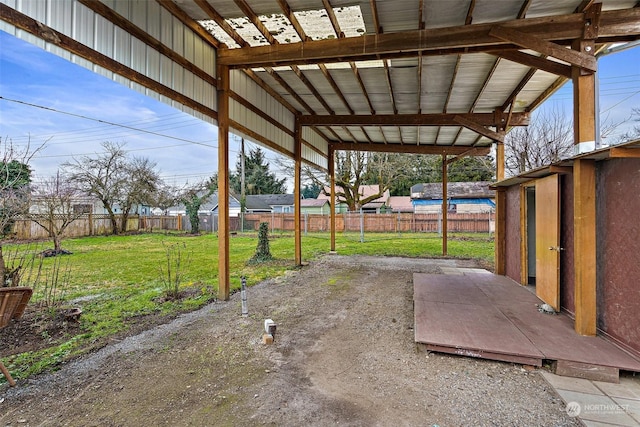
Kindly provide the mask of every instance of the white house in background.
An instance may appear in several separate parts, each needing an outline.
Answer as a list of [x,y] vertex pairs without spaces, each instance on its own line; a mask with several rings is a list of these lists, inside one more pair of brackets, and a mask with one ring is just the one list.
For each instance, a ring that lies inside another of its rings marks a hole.
[[[485,181],[478,182],[454,182],[448,183],[447,191],[448,205],[448,211],[458,213],[472,213],[487,212],[495,209],[495,192],[488,187],[493,183]],[[417,184],[411,187],[411,197],[415,213],[433,213],[440,212],[442,208],[442,183],[428,183],[426,184]]]
[[[103,203],[93,196],[75,196],[72,200],[72,208],[74,213],[78,213],[98,215],[108,215],[108,212]],[[134,215],[147,216],[152,214],[152,209],[149,205],[139,204],[135,204],[128,215]],[[32,195],[31,200],[30,213],[41,213],[45,208],[41,199],[43,198],[37,195]],[[122,214],[122,209],[120,205],[116,203],[112,209],[115,214]]]
[[293,194],[264,194],[262,195],[247,195],[245,199],[245,212],[250,213],[294,213],[294,203],[295,199]]
[[[218,213],[218,192],[216,191],[203,202],[198,211],[199,214],[207,214],[211,213],[216,214]],[[241,211],[241,205],[239,200],[234,196],[230,194],[229,197],[229,216],[231,217],[238,216]],[[184,204],[181,204],[171,207],[167,211],[168,215],[174,216],[181,215],[186,215],[186,209]]]

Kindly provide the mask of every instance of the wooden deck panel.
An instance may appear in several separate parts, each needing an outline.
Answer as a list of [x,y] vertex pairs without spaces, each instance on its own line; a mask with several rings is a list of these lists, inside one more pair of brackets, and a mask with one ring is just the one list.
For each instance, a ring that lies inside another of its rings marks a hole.
[[[601,337],[587,337],[576,334],[573,327],[573,320],[564,314],[551,315],[540,313],[535,305],[542,303],[534,294],[506,277],[488,274],[445,275],[414,273],[414,286],[415,341],[434,351],[505,361],[531,360],[535,361],[544,359],[612,367],[640,373],[640,361]],[[518,362],[538,365],[540,363]]]

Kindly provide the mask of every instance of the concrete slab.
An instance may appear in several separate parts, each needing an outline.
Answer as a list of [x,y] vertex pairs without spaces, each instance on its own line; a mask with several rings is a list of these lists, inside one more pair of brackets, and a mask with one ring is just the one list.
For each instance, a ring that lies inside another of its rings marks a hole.
[[612,397],[617,397],[629,399],[640,400],[640,376],[632,376],[632,374],[624,373],[620,375],[619,384],[615,384],[604,382],[594,382],[594,385],[604,392],[606,394]]
[[617,426],[634,427],[638,427],[638,422],[625,412],[624,408],[607,396],[603,395],[597,395],[564,390],[556,390],[567,405],[579,405],[579,410],[576,415],[580,417],[581,420],[612,424]]
[[585,379],[560,376],[546,371],[540,371],[540,373],[547,382],[556,390],[560,389],[569,391],[573,391],[588,394],[601,395],[605,394],[597,387],[596,387],[592,381]]
[[636,400],[613,397],[612,396],[612,400],[618,404],[633,418],[640,424],[640,400]]

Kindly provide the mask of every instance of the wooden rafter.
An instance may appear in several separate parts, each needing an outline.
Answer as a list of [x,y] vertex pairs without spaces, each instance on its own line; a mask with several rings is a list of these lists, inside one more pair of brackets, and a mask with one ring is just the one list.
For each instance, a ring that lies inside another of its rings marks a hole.
[[[223,64],[236,68],[309,63],[354,61],[372,59],[386,59],[413,56],[422,51],[424,55],[435,55],[492,51],[515,48],[514,44],[497,38],[488,34],[496,24],[487,23],[453,27],[367,35],[336,40],[318,40],[299,43],[236,49],[220,49],[218,60]],[[547,42],[554,42],[566,45],[568,41],[582,37],[584,30],[582,14],[556,15],[551,21],[548,17],[520,19],[500,23],[502,28],[515,30]],[[600,15],[598,43],[604,42],[625,41],[640,35],[640,8],[604,11]]]
[[[479,100],[487,86],[495,71],[499,63],[499,57],[494,63],[490,71],[485,79],[481,88],[477,94],[473,102],[468,111],[470,113],[472,113],[476,106]],[[473,12],[475,5],[475,0],[472,0],[469,6],[466,17],[465,22],[466,25],[471,25],[473,17]],[[457,132],[453,140],[452,146],[456,144],[459,138],[462,133],[463,127],[460,127]]]
[[213,119],[217,119],[218,113],[214,110],[167,86],[160,83],[144,74],[124,65],[110,57],[94,50],[66,35],[12,8],[4,3],[0,3],[0,18],[17,28],[44,40],[84,59],[152,90],[159,94],[182,104]]
[[546,41],[536,36],[526,34],[514,29],[508,28],[501,26],[493,26],[489,33],[490,35],[502,40],[515,44],[524,48],[531,49],[544,55],[553,57],[592,72],[597,71],[597,62],[594,56],[577,51],[568,49],[554,43]]
[[529,8],[532,1],[533,0],[525,0],[522,5],[518,13],[517,18],[517,19],[521,19],[525,18],[527,12]]
[[[468,111],[469,113],[473,112],[479,100],[496,70],[500,62],[498,57],[494,63],[490,71],[485,79],[484,78],[483,84]],[[475,5],[475,0],[472,0],[470,4],[467,12],[467,16],[465,20],[465,25],[471,25],[473,17],[473,12]],[[455,145],[458,139],[462,132],[462,126],[456,134],[453,140],[453,145]]]
[[[304,126],[374,126],[378,125],[385,126],[459,126],[460,124],[456,119],[457,116],[474,122],[481,126],[498,126],[501,124],[496,122],[496,118],[494,113],[439,113],[435,114],[397,114],[361,115],[303,115],[299,118]],[[513,113],[511,120],[511,126],[525,126],[529,124],[530,113]],[[502,113],[500,121],[507,121],[507,114]]]
[[569,78],[571,75],[571,67],[567,65],[546,59],[546,55],[540,56],[536,56],[518,51],[502,51],[493,53],[502,58],[530,67],[548,72],[560,76]]
[[[323,0],[323,5],[332,25],[333,28],[336,35],[339,39],[345,39],[345,35],[340,26],[332,6],[330,0]],[[360,87],[364,96],[367,101],[370,108],[371,114],[375,114],[375,110],[369,97],[365,86],[362,80],[356,65],[355,62],[350,62],[349,64]],[[353,141],[357,140],[351,132],[350,130],[343,126],[343,128],[349,135]],[[371,138],[362,126],[361,130],[369,142],[372,143]],[[340,96],[345,96],[341,93],[340,91]],[[380,132],[384,135],[381,128]]]
[[[394,113],[397,114],[398,112],[391,76],[389,64],[389,60],[382,60],[387,85],[391,103]],[[383,28],[380,24],[376,0],[370,0],[370,6],[373,18],[375,31],[377,35],[383,33]],[[402,140],[402,132],[401,128],[398,128],[401,143],[405,142]],[[386,138],[382,129],[379,129],[381,133],[386,142]]]
[[213,86],[217,85],[216,78],[182,56],[177,54],[173,49],[167,46],[133,23],[103,3],[89,0],[79,0],[79,2],[88,8],[149,46],[153,48],[160,54],[165,56]]
[[492,140],[500,142],[504,142],[504,133],[500,132],[496,132],[486,128],[478,123],[468,119],[457,114],[454,118],[454,122],[467,128],[471,130]]
[[215,48],[219,48],[222,44],[187,14],[177,5],[171,0],[155,0],[164,8],[206,42]]
[[[355,151],[378,152],[404,153],[415,154],[455,155],[459,155],[465,153],[470,153],[470,147],[462,146],[448,146],[396,144],[372,144],[350,143],[330,143],[330,149],[338,151]],[[491,148],[487,147],[476,147],[474,150],[474,155],[483,156],[489,154]]]

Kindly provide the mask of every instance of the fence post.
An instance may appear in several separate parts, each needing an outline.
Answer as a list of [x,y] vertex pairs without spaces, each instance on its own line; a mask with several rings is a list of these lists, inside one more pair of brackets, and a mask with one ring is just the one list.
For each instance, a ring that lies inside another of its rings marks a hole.
[[363,243],[364,243],[364,219],[363,210],[361,206],[360,211],[360,242]]
[[304,215],[304,234],[307,235],[308,231],[308,212],[305,212]]
[[441,208],[438,212],[438,220],[437,224],[438,234],[440,236],[442,236],[442,210]]

